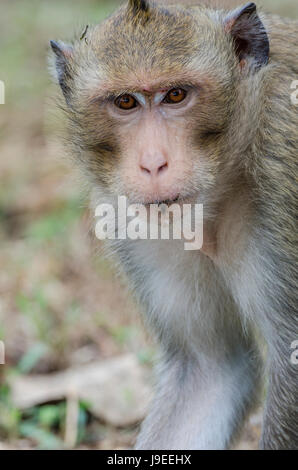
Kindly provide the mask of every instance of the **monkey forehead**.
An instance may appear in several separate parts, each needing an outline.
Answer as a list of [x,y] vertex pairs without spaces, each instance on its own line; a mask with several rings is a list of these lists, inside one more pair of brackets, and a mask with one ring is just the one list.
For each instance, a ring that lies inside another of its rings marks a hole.
[[79,49],[84,49],[83,67],[78,63],[81,77],[92,67],[92,77],[99,77],[104,89],[109,87],[105,84],[109,82],[110,88],[154,92],[168,87],[178,81],[185,83],[195,78],[195,72],[207,73],[211,70],[216,74],[218,68],[218,78],[223,77],[225,70],[231,70],[231,65],[227,63],[225,68],[222,61],[218,60],[219,53],[223,48],[223,43],[226,39],[223,28],[218,19],[212,17],[210,10],[202,8],[192,9],[177,6],[164,8],[150,3],[150,7],[143,18],[140,14],[135,17],[129,12],[125,6],[121,8],[103,23],[90,30],[85,41],[80,42]]
[[[233,66],[227,61],[224,65],[222,60],[218,60],[219,53],[223,48],[225,37],[224,31],[219,21],[211,16],[210,10],[202,8],[195,10],[177,6],[164,8],[150,3],[150,7],[143,18],[140,14],[135,17],[125,6],[120,9],[103,23],[91,29],[84,41],[79,41],[76,45],[73,60],[77,78],[76,83],[78,89],[87,91],[89,97],[93,98],[101,96],[131,92],[144,92],[153,93],[181,84],[196,85],[206,76],[216,81],[228,83]],[[219,34],[215,34],[215,28]]]
[[198,26],[198,18],[184,7],[169,7],[165,8],[155,5],[150,5],[150,9],[143,15],[133,16],[126,8],[122,8],[102,24],[95,29],[92,42],[96,48],[96,53],[100,61],[106,68],[120,73],[135,68],[136,64],[144,68],[148,71],[161,68],[169,73],[173,67],[178,66],[183,67],[197,51],[202,41],[207,41],[203,29],[208,30],[212,22],[207,15],[202,13],[199,17],[202,27]]

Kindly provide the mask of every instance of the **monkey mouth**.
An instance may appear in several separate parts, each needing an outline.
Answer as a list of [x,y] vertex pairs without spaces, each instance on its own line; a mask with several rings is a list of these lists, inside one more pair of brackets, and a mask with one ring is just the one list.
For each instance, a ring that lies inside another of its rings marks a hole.
[[162,198],[142,199],[132,200],[134,199],[129,199],[130,204],[139,204],[149,208],[154,205],[157,206],[162,206],[162,205],[170,207],[173,204],[177,204],[181,205],[186,204],[197,204],[197,198],[198,200],[197,194],[193,193],[184,194],[178,193],[173,193],[173,196],[164,199]]
[[159,199],[151,201],[152,202],[148,202],[144,205],[148,206],[152,205],[156,205],[160,206],[161,205],[165,205],[169,206],[172,204],[176,203],[180,201],[180,195],[177,195],[177,196],[171,199],[167,199],[161,200]]
[[167,199],[159,201],[156,202],[156,204],[160,205],[164,204],[166,205],[170,205],[179,201],[179,195],[174,198],[172,199]]

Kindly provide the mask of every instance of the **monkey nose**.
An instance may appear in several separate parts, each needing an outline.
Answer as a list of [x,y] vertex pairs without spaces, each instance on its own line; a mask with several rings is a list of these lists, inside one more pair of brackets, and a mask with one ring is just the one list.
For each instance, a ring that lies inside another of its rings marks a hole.
[[141,159],[139,164],[140,168],[141,171],[144,176],[148,176],[152,178],[156,178],[158,177],[163,173],[165,173],[168,168],[168,162],[165,156],[161,153],[156,153],[158,154],[150,155],[143,155]]

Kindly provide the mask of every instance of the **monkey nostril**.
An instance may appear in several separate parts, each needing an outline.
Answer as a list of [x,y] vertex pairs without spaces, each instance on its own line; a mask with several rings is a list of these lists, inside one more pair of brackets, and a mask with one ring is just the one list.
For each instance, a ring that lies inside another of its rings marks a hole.
[[158,168],[157,173],[158,173],[162,172],[168,168],[168,164],[167,162],[165,163]]
[[141,171],[153,177],[156,176],[154,177],[158,176],[158,174],[165,171],[168,167],[168,163],[166,162],[160,165],[149,167],[151,166],[146,166],[140,165],[140,167]]
[[147,168],[143,166],[140,166],[141,170],[148,174],[152,174],[151,173],[150,169]]

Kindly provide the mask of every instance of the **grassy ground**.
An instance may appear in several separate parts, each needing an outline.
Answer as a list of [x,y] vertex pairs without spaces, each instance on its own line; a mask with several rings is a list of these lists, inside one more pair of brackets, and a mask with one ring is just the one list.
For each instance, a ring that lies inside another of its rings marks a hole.
[[[86,24],[99,21],[109,13],[117,2],[94,0],[74,1],[66,0],[2,0],[0,24],[0,78],[6,84],[6,104],[0,107],[0,335],[6,346],[6,367],[0,366],[0,447],[24,448],[33,447],[51,448],[62,446],[65,411],[65,403],[61,402],[34,408],[24,413],[13,405],[6,379],[12,374],[48,373],[69,368],[75,364],[112,357],[128,351],[136,352],[150,362],[153,348],[146,339],[136,315],[135,308],[124,287],[109,265],[100,255],[94,256],[98,249],[90,232],[90,218],[78,179],[72,176],[63,157],[63,150],[57,137],[62,124],[50,101],[55,91],[47,72],[48,43],[50,39],[71,37],[74,31],[81,31]],[[82,403],[80,410],[81,431],[78,446],[102,448],[131,445],[135,433],[133,429],[119,430],[92,419],[86,404]],[[268,0],[261,3],[271,10],[298,17],[297,0],[288,1]]]

